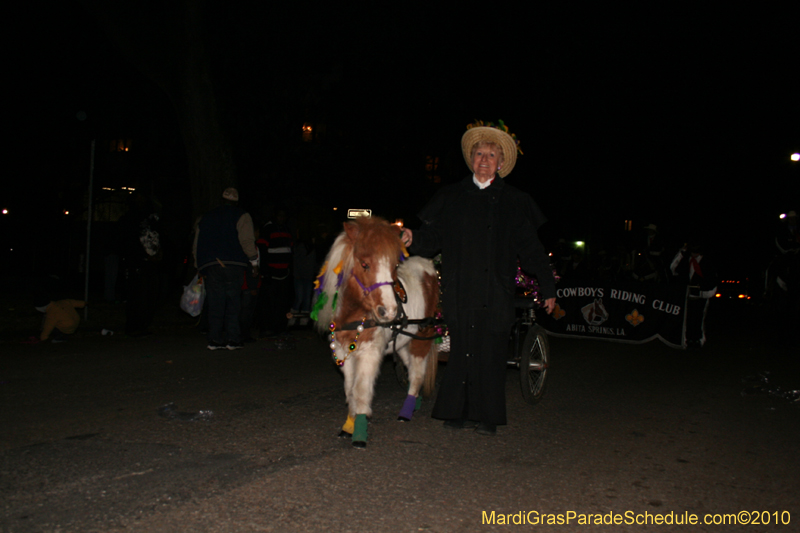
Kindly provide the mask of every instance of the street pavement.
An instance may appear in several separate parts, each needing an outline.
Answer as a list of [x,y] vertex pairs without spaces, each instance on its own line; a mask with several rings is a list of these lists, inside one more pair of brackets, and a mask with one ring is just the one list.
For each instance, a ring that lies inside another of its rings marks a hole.
[[[23,344],[37,317],[5,305],[6,326],[0,344],[0,531],[285,532],[430,532],[527,530],[576,531],[800,531],[800,404],[774,393],[800,388],[797,343],[774,340],[762,326],[747,325],[756,314],[718,313],[704,350],[679,351],[655,341],[644,345],[550,338],[552,361],[545,398],[534,407],[522,401],[517,370],[509,368],[507,388],[509,426],[499,426],[496,438],[446,429],[430,416],[432,403],[428,398],[410,424],[395,421],[406,393],[395,379],[391,358],[385,361],[377,386],[367,450],[356,449],[336,435],[347,414],[341,380],[323,337],[300,329],[284,344],[263,340],[236,351],[208,351],[192,320],[175,309],[163,310],[151,337],[101,336],[102,327],[120,328],[118,306],[91,308],[90,318],[74,339],[62,344]],[[730,522],[735,518],[749,525],[703,524],[703,520]],[[676,525],[694,516],[700,524]]]

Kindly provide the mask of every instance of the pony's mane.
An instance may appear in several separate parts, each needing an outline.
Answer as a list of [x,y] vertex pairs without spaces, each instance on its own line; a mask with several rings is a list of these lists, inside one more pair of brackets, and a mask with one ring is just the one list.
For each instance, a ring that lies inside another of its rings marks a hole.
[[[329,252],[324,263],[326,270],[322,279],[320,287],[322,291],[321,297],[325,296],[328,299],[318,313],[316,328],[321,331],[326,331],[333,317],[334,312],[333,307],[333,299],[338,289],[340,275],[343,281],[352,273],[353,265],[352,243],[348,239],[346,233],[342,232],[336,239]],[[337,275],[334,271],[337,265],[341,265],[341,274]]]
[[[369,253],[374,256],[386,256],[399,258],[402,248],[395,229],[383,219],[378,217],[364,217],[348,223],[358,225],[358,242],[354,243],[348,235],[346,231],[342,231],[335,240],[326,258],[326,271],[320,287],[327,297],[327,301],[319,311],[316,326],[320,331],[326,331],[334,315],[333,302],[334,296],[339,289],[339,278],[343,286],[351,276],[354,264],[354,256],[364,253],[363,248],[369,248]],[[339,276],[333,271],[341,264],[341,272]]]
[[401,246],[396,229],[385,220],[378,217],[370,217],[356,220],[359,227],[359,236],[357,241],[353,250],[353,255],[357,257],[361,257],[368,254],[374,257],[390,257],[393,261],[397,261],[401,252]]

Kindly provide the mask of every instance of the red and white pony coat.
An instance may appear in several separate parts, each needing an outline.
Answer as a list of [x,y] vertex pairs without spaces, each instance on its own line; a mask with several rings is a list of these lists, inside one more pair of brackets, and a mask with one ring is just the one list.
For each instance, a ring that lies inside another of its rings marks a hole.
[[[408,394],[399,418],[410,421],[422,386],[427,394],[433,389],[437,359],[433,343],[434,328],[408,323],[405,332],[425,338],[421,340],[401,333],[393,340],[393,331],[387,326],[405,314],[410,320],[434,317],[439,297],[438,277],[431,261],[420,257],[405,258],[397,228],[378,218],[369,218],[345,223],[345,231],[335,240],[319,278],[322,306],[318,304],[317,329],[328,332],[333,359],[342,371],[349,412],[341,434],[352,435],[353,446],[366,447],[366,418],[371,416],[375,382],[384,356],[396,351],[408,370],[409,382]],[[404,304],[398,294],[406,294],[407,300]]]

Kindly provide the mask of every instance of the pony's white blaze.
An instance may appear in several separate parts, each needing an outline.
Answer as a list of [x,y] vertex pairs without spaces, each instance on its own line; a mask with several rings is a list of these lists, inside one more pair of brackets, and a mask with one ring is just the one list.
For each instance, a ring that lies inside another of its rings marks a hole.
[[[375,306],[373,310],[376,320],[383,322],[393,321],[397,313],[397,306],[392,283],[391,285],[383,285],[373,292]],[[395,263],[391,263],[387,258],[381,258],[376,267],[376,280],[380,282],[392,280],[392,270]]]

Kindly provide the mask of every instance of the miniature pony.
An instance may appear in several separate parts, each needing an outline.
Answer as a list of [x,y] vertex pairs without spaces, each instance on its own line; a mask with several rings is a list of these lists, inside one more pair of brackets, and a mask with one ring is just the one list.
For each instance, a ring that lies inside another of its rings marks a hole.
[[335,241],[318,276],[318,298],[314,312],[319,330],[328,332],[333,359],[344,374],[344,383],[349,412],[340,436],[352,436],[352,445],[365,448],[367,439],[367,419],[372,413],[371,406],[376,378],[384,355],[396,351],[408,369],[409,383],[408,395],[398,418],[409,422],[415,409],[419,407],[418,395],[422,387],[427,396],[434,387],[437,358],[433,343],[433,318],[439,298],[438,276],[430,260],[417,257],[408,258],[399,236],[400,229],[379,218],[370,217],[344,223],[344,230]]

